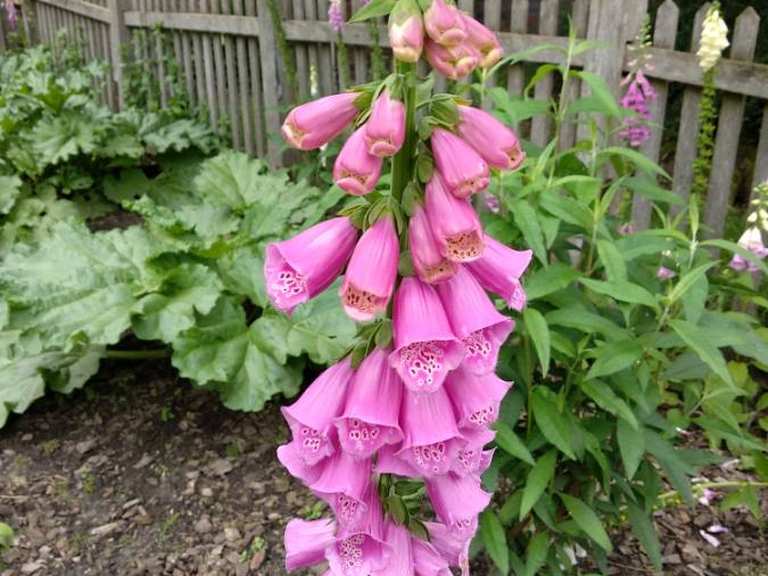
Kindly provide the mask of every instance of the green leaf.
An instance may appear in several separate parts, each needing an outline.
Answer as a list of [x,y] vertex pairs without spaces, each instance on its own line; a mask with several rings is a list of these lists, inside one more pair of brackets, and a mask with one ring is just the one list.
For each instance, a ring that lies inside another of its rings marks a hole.
[[87,117],[83,117],[79,113],[69,112],[56,117],[45,118],[37,123],[31,132],[30,137],[38,163],[42,166],[57,164],[68,160],[80,153],[91,153],[96,149],[98,142],[95,123]]
[[526,276],[524,284],[527,297],[529,302],[543,297],[568,287],[571,283],[580,277],[580,273],[571,266],[561,263],[555,263],[547,268],[539,269]]
[[710,262],[701,265],[689,271],[681,277],[670,293],[668,297],[671,304],[676,302],[682,298],[700,279],[706,275],[707,271],[717,265],[717,262]]
[[520,506],[519,518],[522,520],[530,511],[542,495],[553,477],[557,459],[557,451],[551,450],[537,460],[527,477]]
[[680,319],[670,320],[670,325],[678,335],[716,374],[732,387],[736,387],[735,386],[722,354],[718,348],[712,343],[707,333],[697,326],[689,322]]
[[485,547],[489,555],[500,572],[505,575],[509,573],[509,556],[506,536],[504,528],[495,512],[489,508],[484,511],[480,517],[480,536]]
[[680,196],[668,190],[662,188],[657,185],[655,179],[644,176],[625,178],[624,184],[634,192],[654,202],[670,204],[671,205],[681,205],[684,203]]
[[105,345],[116,343],[130,326],[130,315],[140,295],[155,290],[160,286],[162,275],[147,265],[147,261],[162,250],[162,245],[149,237],[145,230],[138,227],[93,234],[82,224],[60,222],[53,227],[51,234],[32,251],[11,253],[0,265],[0,286],[12,307],[11,324],[15,329],[34,330],[42,338],[45,346],[69,349],[83,336],[91,343]]
[[6,215],[10,213],[21,193],[22,180],[16,175],[9,176],[5,175],[0,175],[0,215]]
[[530,204],[524,201],[519,201],[514,203],[511,209],[515,223],[521,231],[525,239],[527,245],[530,246],[536,256],[545,267],[547,266],[547,253],[542,230],[540,226],[536,212]]
[[581,500],[567,494],[561,493],[560,498],[563,502],[570,515],[585,534],[597,543],[601,548],[610,553],[612,550],[612,544],[600,520],[595,512]]
[[647,306],[656,310],[660,309],[653,295],[644,288],[634,283],[623,281],[616,281],[608,282],[585,278],[581,278],[580,282],[595,292],[609,296],[622,302],[626,302],[632,304],[639,304]]
[[600,111],[615,118],[619,118],[622,112],[612,91],[602,77],[596,74],[585,71],[571,71],[571,74],[580,78],[589,86],[592,98],[600,104]]
[[608,281],[627,281],[627,269],[624,259],[613,242],[606,240],[598,240],[597,245],[598,253],[601,262],[606,272]]
[[572,459],[576,458],[570,441],[571,437],[571,429],[566,419],[559,410],[557,398],[553,392],[544,386],[538,386],[533,389],[532,396],[532,409],[536,423],[547,440]]
[[551,346],[549,329],[546,321],[539,311],[531,307],[527,307],[523,312],[523,318],[527,332],[533,341],[540,363],[543,375],[546,376],[549,370],[550,354],[550,350]]
[[662,567],[662,562],[661,547],[655,527],[650,516],[644,510],[629,501],[628,506],[628,513],[632,530],[645,550],[651,562],[657,571],[661,571]]
[[7,548],[9,548],[13,545],[14,541],[14,532],[12,528],[8,525],[0,521],[0,552]]
[[616,342],[610,342],[598,348],[595,352],[595,361],[592,365],[587,375],[587,379],[594,379],[603,376],[610,375],[625,369],[631,366],[640,359],[643,353],[643,346],[636,340],[624,340]]
[[622,157],[632,163],[639,169],[650,174],[655,174],[670,180],[669,174],[657,164],[649,159],[642,153],[629,148],[617,147],[607,147],[598,152],[597,157],[598,161],[614,156]]
[[621,340],[626,339],[629,333],[620,327],[608,318],[589,311],[579,306],[571,306],[549,312],[546,316],[547,322],[551,325],[570,327],[578,330],[586,334],[599,333],[610,339],[617,340]]
[[623,419],[631,425],[635,430],[639,430],[639,425],[635,416],[631,409],[624,400],[617,396],[607,384],[599,380],[587,380],[580,383],[581,389],[599,406],[610,413]]
[[677,450],[660,436],[656,433],[646,428],[644,431],[644,440],[647,451],[653,455],[664,470],[671,484],[680,494],[689,505],[692,505],[694,501],[689,482],[687,476],[695,473],[695,469],[689,466],[681,457],[680,451]]
[[161,340],[168,343],[172,342],[179,333],[195,325],[195,312],[205,315],[210,312],[220,295],[223,287],[218,275],[206,266],[199,264],[183,263],[171,270],[165,279],[159,292],[145,296],[134,308],[133,329],[138,337],[147,340]]
[[371,0],[368,4],[362,7],[354,13],[354,15],[349,19],[349,23],[355,23],[362,22],[369,19],[388,15],[392,11],[398,0]]
[[533,457],[528,449],[507,424],[498,420],[495,425],[496,434],[495,441],[505,452],[533,466],[534,462]]
[[645,451],[645,443],[643,434],[638,433],[637,428],[632,426],[626,419],[617,419],[617,440],[627,478],[632,479],[637,471]]
[[531,538],[526,550],[526,559],[524,576],[536,576],[539,572],[541,568],[545,565],[550,547],[549,534],[543,530]]

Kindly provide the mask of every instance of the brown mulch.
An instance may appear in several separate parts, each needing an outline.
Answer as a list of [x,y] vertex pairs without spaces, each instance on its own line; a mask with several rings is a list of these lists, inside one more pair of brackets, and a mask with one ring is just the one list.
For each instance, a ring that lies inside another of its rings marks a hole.
[[[164,362],[130,363],[107,361],[93,383],[70,397],[50,395],[21,417],[14,417],[0,433],[0,519],[16,530],[16,545],[0,559],[0,576],[35,575],[64,575],[273,576],[285,574],[281,538],[285,523],[293,516],[315,517],[322,512],[311,495],[291,479],[276,460],[275,447],[287,439],[288,431],[275,404],[256,415],[225,410],[213,393],[191,388]],[[677,576],[768,576],[768,537],[745,511],[735,510],[722,514],[706,507],[663,511],[657,518],[664,544],[665,574]],[[634,539],[629,534],[615,534],[617,553],[611,557],[611,574],[652,574]],[[698,531],[716,522],[726,525],[731,532],[718,536],[722,544],[717,549],[703,540]],[[490,574],[481,562],[473,574]]]

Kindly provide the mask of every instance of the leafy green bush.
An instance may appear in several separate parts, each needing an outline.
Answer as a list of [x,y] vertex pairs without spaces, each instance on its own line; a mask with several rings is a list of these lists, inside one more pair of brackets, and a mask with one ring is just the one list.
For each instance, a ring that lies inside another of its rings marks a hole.
[[[612,549],[608,531],[628,521],[656,568],[661,569],[661,551],[651,513],[660,505],[681,499],[691,505],[702,486],[692,486],[689,480],[702,466],[718,461],[718,454],[686,447],[685,430],[701,430],[715,452],[724,447],[741,457],[741,465],[768,479],[766,447],[750,416],[766,408],[766,397],[751,375],[768,371],[768,330],[753,316],[737,311],[750,303],[765,306],[757,285],[736,281],[719,251],[740,254],[768,272],[764,263],[735,244],[722,240],[701,241],[696,198],[684,218],[669,218],[668,207],[681,201],[666,188],[670,180],[663,170],[632,149],[611,145],[611,126],[620,123],[623,113],[600,78],[564,66],[541,68],[528,89],[546,74],[557,70],[565,81],[558,105],[511,98],[503,88],[489,90],[497,115],[511,125],[539,114],[550,115],[558,133],[561,124],[589,111],[584,139],[572,149],[562,150],[557,139],[541,150],[529,145],[526,168],[497,182],[494,190],[502,210],[484,215],[488,232],[504,242],[533,248],[535,261],[524,282],[528,297],[522,325],[502,353],[500,375],[517,383],[505,400],[497,432],[498,452],[485,481],[501,496],[496,509],[485,512],[481,521],[480,540],[501,572],[521,575],[570,573],[576,571],[572,552],[578,544],[602,570]],[[655,204],[656,226],[650,230],[621,234],[626,192],[643,195]],[[747,504],[755,511],[757,484],[738,486],[728,505]],[[577,78],[589,84],[593,95],[569,103],[567,84]],[[675,274],[671,280],[658,273],[662,266]],[[567,56],[586,46],[572,45]],[[605,117],[606,130],[596,120]],[[621,206],[616,216],[610,206]]]
[[[170,345],[172,365],[197,385],[217,390],[229,408],[256,411],[275,393],[294,394],[300,386],[306,359],[320,364],[336,358],[349,344],[355,332],[331,292],[301,309],[289,319],[266,310],[262,255],[265,243],[316,223],[341,197],[340,190],[326,194],[306,184],[292,184],[284,172],[269,172],[264,162],[230,151],[205,159],[219,144],[206,125],[184,116],[185,108],[154,112],[132,107],[115,114],[97,102],[104,69],[96,63],[83,67],[77,54],[64,52],[57,63],[47,48],[39,47],[0,57],[0,366],[0,427],[11,411],[21,413],[48,388],[65,394],[83,385],[98,369],[100,358],[162,357],[169,354],[164,346],[140,350],[114,349],[126,335]],[[114,228],[96,233],[88,225],[96,215],[95,228]]]
[[218,146],[217,140],[206,125],[169,110],[148,113],[133,107],[116,114],[97,100],[106,77],[106,66],[95,61],[84,66],[76,50],[62,50],[59,60],[55,60],[49,48],[40,46],[18,52],[0,53],[0,255],[8,251],[15,241],[42,235],[53,222],[71,216],[92,217],[115,209],[101,195],[104,179],[123,166],[140,166],[151,170],[161,156],[194,149],[204,154],[212,153]]

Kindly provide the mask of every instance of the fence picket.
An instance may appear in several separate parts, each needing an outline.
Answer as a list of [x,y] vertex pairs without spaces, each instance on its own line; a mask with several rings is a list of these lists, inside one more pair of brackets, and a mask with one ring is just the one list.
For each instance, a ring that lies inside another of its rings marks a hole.
[[[266,155],[266,144],[265,121],[260,61],[260,53],[257,38],[248,38],[247,42],[250,86],[250,91],[251,95],[249,101],[253,107],[253,119],[254,123],[257,155],[261,156]],[[245,12],[247,16],[256,16],[256,8],[255,3],[248,0],[245,4]]]
[[[652,83],[657,95],[656,99],[649,106],[653,125],[650,139],[643,145],[642,150],[647,157],[656,162],[660,161],[660,156],[669,90],[669,83],[662,81],[653,81]],[[654,33],[654,46],[661,48],[673,49],[675,45],[680,12],[678,7],[673,0],[666,0],[657,13],[656,26]],[[651,203],[641,195],[636,195],[633,200],[632,213],[632,221],[637,230],[641,230],[647,228],[651,220]]]
[[[511,13],[510,32],[525,34],[528,30],[529,0],[512,0]],[[516,65],[508,67],[507,89],[514,96],[521,96],[525,85],[525,71],[522,65]]]
[[[590,5],[589,0],[574,0],[573,9],[571,16],[571,24],[577,38],[585,38],[587,34],[589,17]],[[577,126],[575,119],[564,122],[561,128],[559,146],[561,150],[569,149],[576,144]],[[569,102],[574,102],[579,96],[582,90],[581,82],[575,78],[569,79],[569,86],[565,96]]]
[[[542,35],[553,36],[557,35],[559,12],[559,0],[541,0],[539,19],[539,28],[538,33]],[[552,134],[553,118],[548,115],[539,115],[533,118],[531,128],[531,141],[535,144],[542,147],[548,143]],[[541,101],[549,101],[553,98],[554,76],[551,72],[538,82],[534,90],[535,99]]]
[[[713,161],[713,165],[703,222],[709,227],[709,234],[713,237],[721,237],[725,227],[726,217],[731,196],[733,175],[735,170],[744,115],[746,100],[743,95],[726,94],[723,98],[721,107]],[[754,57],[759,28],[760,18],[752,7],[748,7],[737,19],[734,29],[730,58],[751,61]]]
[[[682,206],[686,206],[693,179],[693,165],[697,152],[697,138],[699,130],[699,107],[701,96],[701,89],[697,87],[687,87],[684,92],[677,146],[675,156],[673,190],[684,202]],[[710,4],[706,3],[698,11],[695,17],[690,51],[695,53],[698,49],[703,21],[709,8]],[[682,208],[672,206],[672,214],[677,214]]]
[[[249,100],[247,59],[247,52],[246,41],[243,36],[237,36],[236,40],[237,60],[237,90],[239,97],[239,103],[240,123],[239,127],[242,131],[243,148],[250,154],[254,154],[256,149],[253,132],[253,121],[251,108]],[[233,10],[234,14],[239,16],[243,15],[243,8],[240,0],[235,0]]]
[[[310,75],[308,50],[305,44],[298,42],[294,47],[296,62],[296,66],[299,94],[298,96],[301,101],[308,100],[310,93]],[[305,13],[304,0],[293,0],[293,16],[294,20],[303,20]],[[363,49],[358,49],[358,51],[363,51]]]

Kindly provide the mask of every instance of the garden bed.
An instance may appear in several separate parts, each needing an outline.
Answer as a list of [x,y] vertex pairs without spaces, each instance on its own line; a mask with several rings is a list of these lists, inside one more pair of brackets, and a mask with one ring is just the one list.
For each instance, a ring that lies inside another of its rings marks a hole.
[[[284,525],[293,516],[312,516],[321,513],[310,493],[292,480],[275,458],[275,447],[289,436],[275,404],[257,415],[227,411],[212,393],[190,388],[163,362],[130,363],[113,361],[106,363],[91,385],[71,397],[49,396],[24,417],[14,419],[0,434],[0,517],[16,529],[17,543],[5,556],[0,575],[175,575],[285,575],[281,537]],[[664,574],[712,576],[718,575],[765,576],[768,572],[768,535],[760,533],[757,522],[745,511],[734,510],[722,515],[700,505],[696,510],[674,509],[656,515],[666,563]],[[611,567],[614,574],[653,574],[632,537],[617,533]],[[730,528],[718,549],[705,542],[698,531],[718,522]],[[714,478],[734,471],[710,470],[707,477]],[[481,565],[473,572],[479,576],[490,572]]]

